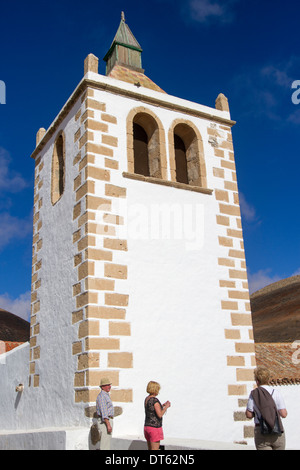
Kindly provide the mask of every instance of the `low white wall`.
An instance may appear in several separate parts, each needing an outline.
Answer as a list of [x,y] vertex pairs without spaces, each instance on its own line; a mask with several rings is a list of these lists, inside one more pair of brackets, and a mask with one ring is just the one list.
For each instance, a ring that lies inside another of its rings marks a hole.
[[89,435],[89,431],[87,428],[69,429],[48,429],[46,428],[41,430],[29,430],[26,432],[20,432],[0,433],[0,450],[87,450],[91,449]]
[[[25,422],[29,419],[27,405],[33,404],[30,399],[30,395],[27,387],[28,383],[29,365],[29,343],[24,343],[24,344],[0,356],[0,374],[1,378],[0,397],[0,430],[19,429],[24,429],[23,419]],[[25,385],[24,393],[17,393],[14,389],[21,383]]]
[[[68,401],[67,388],[55,380],[55,376],[52,376],[53,386],[49,391],[46,386],[36,388],[32,386],[28,387],[29,377],[29,342],[24,344],[0,356],[0,374],[1,378],[0,397],[0,432],[31,429],[38,429],[56,427],[88,426],[89,422],[86,418],[80,421],[80,417],[85,415],[82,408],[74,403],[73,396],[72,400]],[[21,383],[24,384],[24,392],[16,392],[16,386]]]

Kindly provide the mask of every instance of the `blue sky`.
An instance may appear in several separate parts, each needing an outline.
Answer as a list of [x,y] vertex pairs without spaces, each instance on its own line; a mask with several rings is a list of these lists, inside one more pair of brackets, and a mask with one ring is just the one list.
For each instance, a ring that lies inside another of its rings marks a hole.
[[109,48],[120,22],[121,11],[125,11],[126,21],[143,49],[142,59],[146,74],[169,94],[213,107],[220,91],[228,97],[232,117],[237,123],[233,130],[234,145],[242,213],[248,275],[252,292],[270,283],[300,273],[299,244],[299,144],[300,106],[297,102],[297,89],[292,88],[293,81],[300,80],[299,2],[278,0],[150,0],[146,3],[134,0],[112,1],[90,0],[30,1],[1,2],[0,52],[0,154],[0,306],[27,319],[30,302],[33,188],[34,163],[30,156],[35,147],[35,134],[40,127],[48,127],[83,76],[83,61],[90,52],[99,57],[99,73],[105,74],[105,65],[102,59]]

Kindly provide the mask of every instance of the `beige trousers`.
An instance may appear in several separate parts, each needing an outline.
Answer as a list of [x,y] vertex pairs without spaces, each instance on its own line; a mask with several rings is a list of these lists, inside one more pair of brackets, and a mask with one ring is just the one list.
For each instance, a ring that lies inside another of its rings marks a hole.
[[284,433],[280,435],[262,435],[259,427],[255,427],[254,434],[255,445],[257,450],[285,450],[285,433]]
[[[112,431],[111,433],[109,433],[107,432],[107,428],[105,423],[98,420],[98,428],[101,435],[100,442],[100,450],[110,450],[111,446]],[[110,424],[113,429],[113,419],[109,419]]]

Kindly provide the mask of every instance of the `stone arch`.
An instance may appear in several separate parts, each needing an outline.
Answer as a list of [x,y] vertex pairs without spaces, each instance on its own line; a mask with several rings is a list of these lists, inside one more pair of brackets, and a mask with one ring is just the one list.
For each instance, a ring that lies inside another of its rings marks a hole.
[[[142,173],[138,173],[143,175],[163,179],[167,179],[167,163],[165,143],[165,134],[163,126],[159,118],[150,110],[144,107],[133,108],[128,115],[127,120],[127,146],[128,172],[135,173],[137,168],[139,168],[135,161],[137,157],[137,146],[135,140],[138,131],[140,134],[140,151],[142,156],[146,161],[145,150],[145,146],[147,147],[148,169],[148,174]],[[142,132],[145,132],[145,138],[142,137]],[[145,166],[145,164],[140,167],[139,171],[142,171],[141,167]]]
[[[204,155],[203,141],[200,133],[196,126],[191,122],[186,120],[177,119],[172,124],[169,130],[169,153],[170,163],[171,181],[178,182],[184,182],[192,186],[207,188],[207,184],[206,169]],[[184,157],[186,160],[186,177],[183,176],[184,172]],[[177,173],[179,173],[179,160],[181,160],[180,169],[181,178]]]
[[61,131],[56,138],[54,145],[53,153],[52,157],[51,180],[51,199],[52,205],[56,204],[61,197],[64,191],[65,185],[65,137],[63,132]]

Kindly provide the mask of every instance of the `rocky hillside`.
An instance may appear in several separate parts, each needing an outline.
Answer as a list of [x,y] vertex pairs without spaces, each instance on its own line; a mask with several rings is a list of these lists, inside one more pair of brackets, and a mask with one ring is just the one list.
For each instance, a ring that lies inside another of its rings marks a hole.
[[30,335],[30,323],[23,319],[7,311],[0,308],[0,341],[4,341],[23,342],[29,341]]
[[255,343],[290,343],[296,340],[300,340],[300,274],[274,283],[254,293],[250,297],[254,335]]

